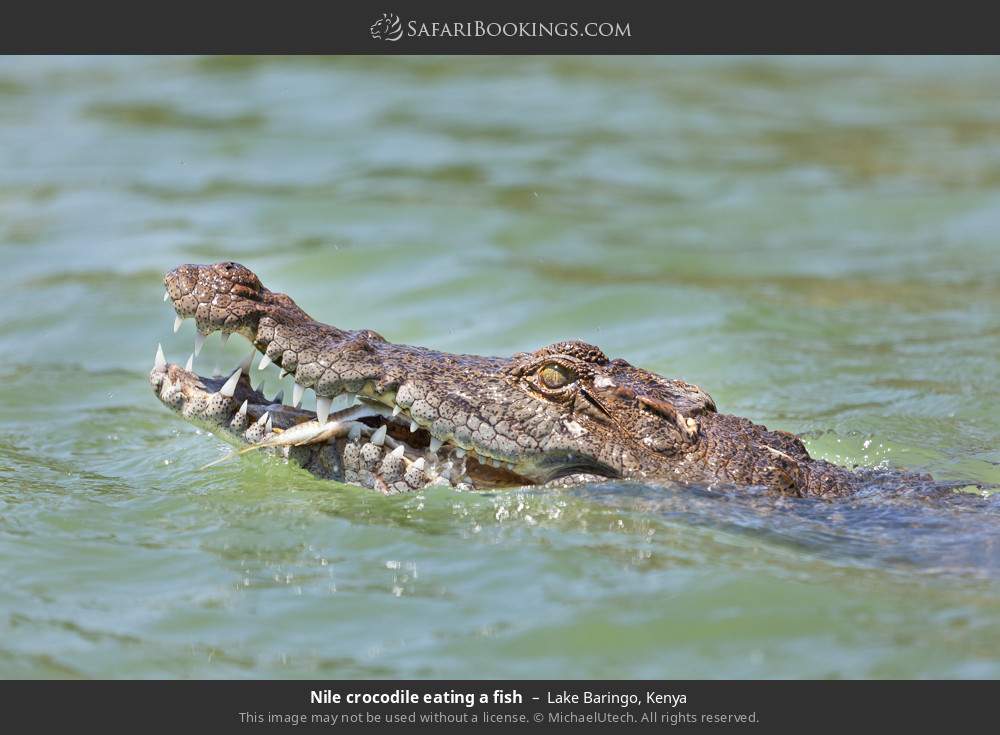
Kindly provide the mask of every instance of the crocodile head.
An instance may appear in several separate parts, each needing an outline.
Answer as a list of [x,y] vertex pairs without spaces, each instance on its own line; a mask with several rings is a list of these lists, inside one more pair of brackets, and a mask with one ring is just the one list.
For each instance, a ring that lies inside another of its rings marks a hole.
[[[317,427],[341,420],[344,429],[316,444],[328,449],[330,467],[340,461],[345,479],[390,489],[397,480],[380,477],[383,462],[392,451],[403,457],[403,471],[415,463],[422,472],[421,482],[442,478],[478,487],[541,484],[569,477],[644,479],[671,478],[675,465],[686,460],[699,440],[702,420],[716,411],[711,397],[696,386],[665,378],[605,355],[598,347],[579,341],[566,341],[508,358],[445,353],[391,342],[372,330],[343,330],[312,319],[286,295],[268,290],[253,272],[238,263],[228,262],[209,265],[182,265],[165,276],[166,296],[178,315],[174,331],[187,318],[196,320],[196,354],[207,335],[239,333],[264,355],[261,367],[273,363],[296,378],[292,406],[272,402],[250,387],[247,364],[227,381],[202,378],[159,357],[150,378],[158,398],[186,416],[242,432],[261,424],[258,434],[268,432],[265,415],[278,429],[317,419]],[[297,408],[306,390],[316,392],[316,413]],[[373,456],[355,463],[353,454],[366,452]],[[381,449],[368,450],[374,438]]]

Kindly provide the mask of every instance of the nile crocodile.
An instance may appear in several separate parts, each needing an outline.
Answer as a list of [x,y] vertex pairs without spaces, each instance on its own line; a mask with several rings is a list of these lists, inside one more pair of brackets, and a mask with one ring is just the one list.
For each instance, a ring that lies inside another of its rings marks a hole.
[[[830,499],[848,496],[871,483],[875,471],[854,471],[811,457],[799,437],[718,412],[712,398],[698,386],[661,376],[606,355],[596,345],[569,340],[507,358],[448,353],[390,342],[372,330],[344,330],[314,320],[285,294],[269,291],[251,270],[232,261],[210,265],[182,265],[165,275],[166,299],[176,311],[175,332],[187,317],[196,321],[195,355],[209,333],[242,334],[255,350],[229,378],[198,377],[189,365],[168,364],[159,348],[149,382],[163,404],[251,448],[267,446],[319,476],[396,494],[439,483],[476,488],[622,480],[757,488],[774,494]],[[296,380],[291,406],[250,386],[251,357],[263,352],[259,369],[273,363]],[[895,472],[886,474],[889,483],[903,486],[929,477]],[[299,408],[307,389],[315,391],[316,411]]]

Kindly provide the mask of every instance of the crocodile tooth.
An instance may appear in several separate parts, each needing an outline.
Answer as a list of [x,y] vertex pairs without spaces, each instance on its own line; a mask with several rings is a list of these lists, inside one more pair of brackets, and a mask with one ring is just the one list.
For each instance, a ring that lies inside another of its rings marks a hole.
[[224,348],[226,345],[231,335],[231,333],[226,332],[222,332],[221,335],[221,343]]
[[236,387],[242,373],[242,372],[239,368],[234,371],[223,386],[219,389],[219,393],[230,398],[234,395]]
[[430,440],[430,451],[433,453],[437,453],[441,446],[443,442],[439,439],[432,436]]
[[290,374],[288,371],[283,368],[282,369],[279,374],[279,379],[283,379],[285,377]]
[[189,357],[185,365],[185,370],[189,372],[193,372],[193,364],[194,354],[189,356]]
[[329,398],[317,396],[316,401],[316,409],[317,419],[320,425],[326,424],[329,414],[332,400]]
[[263,387],[264,383],[265,383],[266,379],[262,378],[260,382],[255,386],[252,386],[252,387],[254,391],[259,393]]
[[390,457],[401,458],[404,456],[405,446],[402,443],[386,456]]
[[196,357],[199,354],[203,347],[206,340],[207,335],[204,334],[199,330],[196,331],[194,346],[194,353]]
[[176,333],[178,332],[182,325],[184,320],[180,315],[176,315],[173,327],[173,332]]
[[245,358],[241,362],[239,366],[241,373],[249,375],[251,366],[255,351],[253,351]]
[[263,370],[271,364],[271,360],[269,356],[265,353],[258,365],[258,370]]
[[222,377],[222,373],[221,366],[217,363],[212,371],[212,378],[218,378]]
[[165,356],[162,349],[162,345],[158,343],[156,354],[154,360],[154,369],[162,368],[166,368],[166,361]]
[[411,433],[416,431],[419,427],[416,421],[411,420],[411,421],[409,429]]
[[292,404],[293,407],[298,407],[302,400],[305,388],[296,382],[293,387]]
[[229,427],[238,432],[245,432],[249,424],[248,413],[248,402],[246,399],[229,422]]
[[425,467],[425,458],[421,457],[414,461],[412,466],[418,470],[422,472]]
[[383,424],[378,430],[373,433],[370,440],[373,445],[380,446],[384,444],[387,431],[387,425]]
[[271,403],[275,403],[279,404],[283,403],[284,393],[283,388],[276,393],[274,397],[271,401]]
[[265,411],[258,419],[254,424],[257,425],[264,426],[267,422],[269,420],[270,416],[269,412]]
[[266,422],[265,429],[268,433],[271,433],[273,429],[272,419],[269,411],[267,414],[267,418]]
[[163,299],[164,302],[168,301],[169,297],[169,292],[165,290],[164,294]]
[[394,417],[395,417],[402,411],[401,407],[397,404],[393,406],[392,415]]
[[356,441],[360,438],[362,431],[362,425],[358,422],[354,422],[351,427],[348,433],[348,440],[352,442]]

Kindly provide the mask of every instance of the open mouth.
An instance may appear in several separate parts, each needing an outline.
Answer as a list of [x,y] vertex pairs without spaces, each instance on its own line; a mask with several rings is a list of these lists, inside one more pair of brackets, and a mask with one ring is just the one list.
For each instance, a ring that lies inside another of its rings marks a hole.
[[[199,421],[215,431],[223,429],[235,434],[250,447],[270,448],[305,465],[323,448],[333,449],[340,466],[327,474],[333,479],[364,484],[389,492],[404,481],[410,490],[435,483],[470,488],[528,486],[536,483],[518,472],[515,463],[483,455],[474,448],[435,436],[429,427],[421,426],[408,410],[391,400],[391,394],[378,395],[372,382],[365,383],[357,393],[345,391],[329,398],[318,397],[316,411],[299,407],[305,392],[297,385],[289,403],[285,403],[284,390],[269,398],[260,389],[251,387],[251,374],[269,368],[271,361],[264,357],[254,369],[255,349],[229,377],[203,377],[194,372],[194,353],[183,367],[167,362],[159,346],[150,379],[160,399],[189,419]],[[195,350],[200,353],[207,335],[197,332]],[[386,464],[396,472],[380,472]]]

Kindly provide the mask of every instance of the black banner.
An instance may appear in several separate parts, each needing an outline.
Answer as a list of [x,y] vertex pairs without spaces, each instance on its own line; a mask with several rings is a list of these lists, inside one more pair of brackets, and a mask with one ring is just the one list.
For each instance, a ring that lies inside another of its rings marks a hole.
[[680,53],[986,53],[1000,51],[1000,37],[989,17],[976,17],[989,6],[973,11],[916,4],[896,7],[884,3],[853,10],[845,4],[716,2],[688,3],[617,2],[611,3],[474,3],[439,0],[414,2],[347,3],[295,2],[276,4],[124,4],[111,10],[91,4],[62,4],[48,9],[42,2],[5,9],[0,24],[0,51],[7,53],[332,53],[399,54],[525,53],[557,54],[574,53],[627,54]]
[[623,729],[758,729],[764,732],[797,732],[817,726],[842,729],[949,728],[956,731],[978,729],[992,719],[994,702],[1000,686],[996,682],[638,681],[507,681],[155,682],[11,682],[0,684],[5,725],[32,725],[32,730],[113,732],[168,731],[250,732],[281,729],[318,731],[429,728],[437,730],[485,726],[516,730],[552,730],[596,725]]

